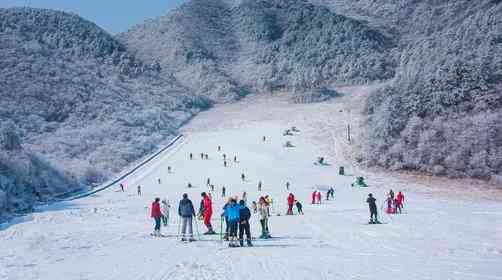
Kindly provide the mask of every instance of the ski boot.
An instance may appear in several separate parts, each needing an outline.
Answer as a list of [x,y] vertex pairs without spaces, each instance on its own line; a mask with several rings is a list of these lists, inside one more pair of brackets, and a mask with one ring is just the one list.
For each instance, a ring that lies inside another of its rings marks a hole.
[[214,235],[217,233],[211,228],[206,232],[205,231],[204,235]]
[[248,247],[252,247],[253,246],[250,239],[247,239],[247,243]]
[[239,240],[240,247],[244,247],[244,242],[241,238],[241,240]]

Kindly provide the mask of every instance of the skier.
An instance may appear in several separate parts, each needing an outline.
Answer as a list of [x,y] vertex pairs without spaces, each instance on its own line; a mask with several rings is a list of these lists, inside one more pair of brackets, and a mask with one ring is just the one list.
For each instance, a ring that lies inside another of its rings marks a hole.
[[295,200],[294,194],[290,193],[287,199],[288,209],[286,215],[293,215],[293,210],[292,210]]
[[295,204],[296,202],[297,211],[299,215],[303,215],[304,214],[302,208],[302,204],[298,201],[296,199]]
[[245,246],[244,245],[243,239],[244,235],[245,232],[246,235],[246,241],[248,246],[250,247],[252,246],[251,239],[250,227],[249,220],[251,216],[251,213],[249,209],[245,204],[245,200],[240,200],[239,205],[240,203],[239,218],[240,216],[239,223],[239,242],[241,247]]
[[228,221],[228,215],[227,208],[230,207],[231,202],[232,198],[228,198],[227,202],[224,205],[222,209],[223,209],[223,213],[221,214],[221,218],[224,219],[225,223],[225,233],[223,239],[226,241],[230,240],[229,239],[229,231],[230,229]]
[[330,195],[332,199],[334,199],[334,195],[335,191],[334,187],[331,187],[330,190]]
[[329,188],[326,194],[326,199],[328,202],[330,197],[331,191]]
[[243,174],[241,174],[241,177],[242,181],[245,181],[245,175]]
[[122,192],[126,191],[124,190],[124,186],[123,183],[120,183],[120,188]]
[[226,160],[226,154],[223,154],[223,159]]
[[200,153],[200,156],[203,161],[204,158],[204,153]]
[[205,154],[205,159],[208,160],[208,154]]
[[221,150],[221,146],[220,147],[219,145],[217,149],[219,153]]
[[226,195],[226,189],[224,185],[222,188],[222,197],[224,198]]
[[258,204],[259,204],[260,221],[262,229],[262,233],[260,237],[258,238],[265,239],[271,238],[268,227],[269,211],[269,207],[264,197],[260,197]]
[[171,166],[168,166],[168,173],[172,173],[170,172],[172,171]]
[[161,179],[159,177],[158,179],[158,183],[160,186],[161,182]]
[[227,167],[227,162],[228,161],[224,160],[224,167]]
[[261,191],[262,189],[262,183],[263,182],[259,181],[258,186],[258,191]]
[[321,204],[321,200],[322,196],[320,191],[317,191],[316,195],[316,199],[318,204]]
[[192,201],[188,198],[188,194],[184,193],[186,194],[183,194],[183,198],[180,202],[179,204],[178,213],[182,220],[182,226],[181,231],[182,237],[181,241],[187,241],[187,225],[188,227],[188,241],[196,241],[193,237],[193,228],[192,221],[194,216],[195,218],[195,212]]
[[311,196],[312,200],[311,199],[311,204],[315,204],[316,197],[317,193],[317,191],[313,191],[315,192],[312,192]]
[[389,214],[393,214],[393,210],[392,203],[393,205],[393,200],[390,194],[389,194],[386,200],[387,204],[387,206],[386,213]]
[[377,215],[378,217],[377,211],[376,200],[373,196],[372,193],[369,193],[366,202],[368,203],[370,212],[370,219],[369,223],[372,224],[377,224],[381,223],[378,221]]
[[141,196],[142,194],[141,190],[141,186],[139,185],[138,184],[137,191],[138,196]]
[[190,160],[194,159],[193,158],[193,154],[191,152],[189,155]]
[[395,195],[392,189],[389,191],[389,195],[392,200],[393,200]]
[[211,191],[214,192],[214,184],[211,184]]
[[404,204],[404,195],[400,190],[397,195],[398,203],[399,201],[399,206],[400,210],[403,208]]
[[396,214],[399,212],[400,215],[402,213],[401,210],[399,203],[399,200],[396,198],[398,197],[396,197],[393,202],[394,204],[393,213]]
[[163,199],[165,200],[162,200],[161,205],[162,219],[164,227],[166,227],[168,224],[170,212],[170,207],[171,207],[168,200],[167,199]]
[[240,205],[237,204],[236,199],[232,198],[229,206],[225,209],[226,213],[225,215],[227,216],[229,227],[229,247],[237,247],[237,235],[238,225],[240,218]]
[[187,188],[192,188],[192,184],[190,183],[188,183]]
[[209,231],[203,234],[208,235],[216,234],[216,233],[213,229],[211,224],[212,208],[212,201],[210,195],[209,195],[204,192],[201,195],[203,199],[201,202],[202,202],[203,206],[203,211],[204,223]]
[[290,183],[288,182],[287,181],[286,186],[287,191],[289,191]]
[[160,231],[161,225],[161,219],[162,215],[159,202],[160,202],[160,198],[155,198],[155,201],[152,203],[151,208],[151,217],[154,219],[155,223],[154,233],[152,235],[156,237],[160,237],[161,235]]
[[262,139],[264,143],[266,140],[266,136],[265,137],[264,135]]
[[212,185],[210,183],[210,178],[208,178],[207,181],[207,186],[208,186]]
[[268,215],[270,218],[271,214],[271,211],[273,211],[273,199],[268,195],[266,195],[265,198],[265,200],[267,204],[267,209]]
[[258,209],[257,210],[257,205],[256,201],[253,201],[251,207],[253,211],[253,213],[257,213]]

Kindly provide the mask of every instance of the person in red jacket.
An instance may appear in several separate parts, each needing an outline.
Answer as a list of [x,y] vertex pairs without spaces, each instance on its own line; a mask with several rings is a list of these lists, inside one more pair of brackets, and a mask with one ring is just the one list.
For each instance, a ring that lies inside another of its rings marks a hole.
[[404,194],[400,191],[399,191],[396,198],[397,198],[397,207],[400,214],[403,207],[404,203]]
[[161,236],[160,230],[161,226],[161,219],[162,215],[160,205],[160,198],[155,198],[155,200],[152,204],[151,209],[151,216],[155,221],[155,226],[153,235],[156,236]]
[[290,193],[287,199],[288,207],[288,209],[286,214],[289,215],[293,215],[293,206],[295,202],[295,198],[293,194],[291,193]]
[[319,191],[318,190],[316,195],[317,203],[320,204],[321,204],[321,192]]
[[205,234],[205,235],[212,234],[216,234],[216,233],[213,229],[211,224],[212,208],[212,203],[211,196],[203,192],[201,195],[203,199],[202,201],[203,207],[203,211],[204,223],[206,226],[208,230]]
[[318,192],[314,191],[311,196],[312,196],[312,204],[315,204],[316,199],[316,195],[317,193]]

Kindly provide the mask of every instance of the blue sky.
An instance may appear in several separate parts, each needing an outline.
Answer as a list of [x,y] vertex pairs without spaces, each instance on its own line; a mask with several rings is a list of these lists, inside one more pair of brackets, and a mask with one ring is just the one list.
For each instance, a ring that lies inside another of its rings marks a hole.
[[146,19],[155,17],[166,14],[168,10],[177,7],[187,0],[146,0],[142,1],[138,0],[0,0],[0,8],[24,6],[42,8],[47,8],[66,11],[75,13],[97,24],[104,29],[114,34],[125,31],[130,27],[134,25],[142,22]]

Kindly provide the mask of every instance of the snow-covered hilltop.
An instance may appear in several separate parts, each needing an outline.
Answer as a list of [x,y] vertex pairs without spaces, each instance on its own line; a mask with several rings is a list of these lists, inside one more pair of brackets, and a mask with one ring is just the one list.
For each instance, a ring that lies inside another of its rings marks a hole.
[[[160,66],[154,63],[146,64],[138,60],[118,41],[95,25],[75,15],[49,10],[25,8],[0,9],[0,122],[13,121],[19,130],[23,147],[47,161],[68,178],[75,177],[77,182],[85,184],[118,171],[127,164],[155,148],[159,143],[177,134],[176,129],[202,107],[207,107],[208,103],[200,98],[195,98],[173,78],[166,75],[159,76]],[[9,199],[31,194],[6,187],[13,174],[1,168],[0,185]],[[23,156],[12,151],[0,159],[5,167],[12,164],[4,161],[8,156],[11,161],[22,160]]]
[[217,100],[228,100],[247,92],[257,92],[288,88],[300,89],[345,84],[363,83],[391,78],[394,74],[394,60],[390,52],[394,45],[392,41],[377,31],[370,28],[363,23],[334,13],[325,7],[313,5],[303,0],[279,0],[265,1],[247,0],[232,4],[222,0],[193,0],[165,16],[142,24],[119,36],[120,40],[130,48],[136,51],[139,57],[146,61],[159,61],[163,69],[175,72],[175,76],[186,86],[199,93]]
[[391,84],[370,97],[368,104],[368,138],[361,156],[369,163],[396,169],[410,169],[454,177],[465,176],[496,180],[502,169],[502,54],[502,2],[484,0],[476,1],[463,0],[453,1],[371,0],[309,0],[314,3],[329,7],[334,11],[354,18],[363,19],[385,34],[391,34],[398,45],[399,61],[395,78]]

